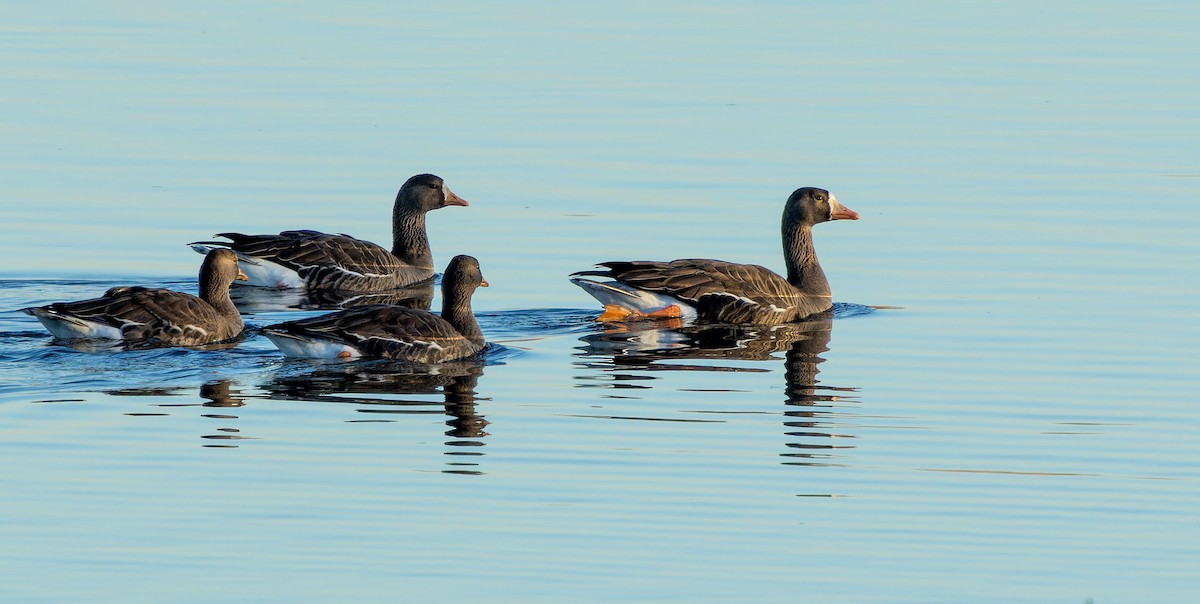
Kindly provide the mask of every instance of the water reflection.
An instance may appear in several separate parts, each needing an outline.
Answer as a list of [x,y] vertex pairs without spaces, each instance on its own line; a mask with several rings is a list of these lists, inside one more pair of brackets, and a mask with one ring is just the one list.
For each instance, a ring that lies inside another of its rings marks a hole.
[[158,350],[168,352],[188,350],[204,351],[223,350],[229,350],[235,348],[245,340],[246,334],[244,330],[232,339],[215,343],[187,346],[163,344],[153,340],[147,340],[131,341],[102,338],[68,339],[53,337],[49,340],[48,345],[64,347],[77,352],[92,354],[102,354],[132,351],[147,351]]
[[[452,438],[444,443],[448,448],[445,454],[454,457],[445,473],[482,474],[475,458],[481,457],[488,421],[477,412],[476,403],[480,400],[476,388],[485,363],[482,359],[467,359],[433,366],[423,366],[388,360],[377,360],[339,364],[309,364],[299,361],[292,364],[292,371],[282,373],[263,388],[271,398],[364,405],[356,410],[372,418],[352,421],[396,421],[385,417],[398,414],[443,414],[448,416],[446,436]],[[421,399],[422,395],[436,395],[439,400]],[[297,373],[294,367],[303,367]]]
[[[770,367],[747,365],[741,361],[776,361],[780,352],[784,353],[784,422],[787,452],[781,454],[785,465],[836,465],[840,449],[855,448],[844,439],[856,438],[843,432],[856,405],[855,388],[829,386],[818,383],[819,365],[826,362],[822,355],[829,350],[832,327],[831,318],[774,326],[745,326],[723,325],[672,327],[650,322],[606,327],[605,331],[584,336],[578,365],[605,374],[603,386],[618,389],[653,389],[656,372],[767,372],[776,370]],[[679,363],[700,360],[704,363]]]
[[[164,409],[188,407],[217,408],[229,409],[244,407],[244,397],[240,390],[234,389],[235,383],[231,380],[223,379],[206,383],[200,386],[199,395],[203,402],[158,403],[154,406]],[[200,435],[206,442],[203,446],[213,448],[237,448],[235,441],[249,438],[241,434],[241,430],[227,425],[215,428],[214,432]],[[179,388],[146,387],[142,388],[127,388],[108,391],[109,396],[130,396],[163,397],[177,396],[187,389]],[[201,417],[227,422],[240,418],[228,411],[221,412],[202,413]],[[167,416],[171,414],[164,412],[129,412],[124,414],[132,417]]]
[[392,304],[427,310],[431,307],[434,291],[434,282],[427,283],[388,291],[371,292],[312,291],[301,289],[284,289],[280,290],[257,287],[236,287],[231,290],[231,298],[240,311],[244,313],[278,312],[292,310],[335,310],[371,304]]

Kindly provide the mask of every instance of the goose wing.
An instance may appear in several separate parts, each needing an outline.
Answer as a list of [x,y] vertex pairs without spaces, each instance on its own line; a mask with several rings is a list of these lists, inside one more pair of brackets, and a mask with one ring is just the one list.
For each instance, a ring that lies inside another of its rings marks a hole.
[[342,234],[330,234],[309,230],[282,231],[277,235],[248,235],[237,233],[222,233],[217,235],[230,239],[231,243],[224,244],[244,256],[270,261],[294,271],[311,287],[330,289],[386,289],[419,281],[432,276],[432,268],[409,266],[380,245]]

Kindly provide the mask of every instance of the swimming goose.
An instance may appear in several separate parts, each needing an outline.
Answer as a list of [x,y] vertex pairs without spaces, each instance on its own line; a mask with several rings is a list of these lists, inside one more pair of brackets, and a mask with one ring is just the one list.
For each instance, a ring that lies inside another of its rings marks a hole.
[[[599,318],[602,322],[644,317],[663,318],[669,317],[724,323],[778,324],[798,321],[832,308],[830,287],[818,261],[813,245],[811,229],[814,224],[839,219],[858,220],[858,214],[842,205],[827,190],[807,187],[796,190],[788,199],[783,213],[782,230],[787,278],[783,277],[761,266],[705,259],[681,259],[668,262],[648,261],[606,262],[597,265],[607,269],[575,272],[572,281],[605,305],[605,311]],[[613,280],[602,282],[579,277],[586,276],[608,277]]]
[[239,269],[237,256],[228,249],[215,249],[206,255],[199,272],[199,297],[170,290],[132,286],[111,288],[100,298],[70,302],[59,302],[44,306],[21,309],[25,313],[35,316],[55,337],[63,339],[113,339],[138,344],[191,346],[222,342],[237,337],[243,331],[243,322],[229,295],[231,281],[247,279]]
[[190,245],[203,254],[216,245],[234,250],[243,260],[250,259],[258,264],[243,262],[241,268],[249,278],[248,285],[276,288],[304,288],[312,290],[378,291],[403,287],[432,279],[434,268],[425,223],[426,212],[448,206],[468,206],[467,202],[450,191],[441,178],[431,174],[419,174],[408,179],[398,191],[393,208],[393,244],[390,252],[381,246],[342,234],[331,234],[310,230],[283,231],[276,235],[247,235],[239,233],[221,233],[216,236],[228,238],[230,242],[194,242]]
[[442,293],[443,303],[441,316],[422,310],[393,305],[371,305],[355,307],[321,316],[273,325],[263,329],[263,333],[288,357],[331,358],[380,357],[432,364],[467,357],[481,351],[487,344],[471,309],[471,297],[477,287],[486,287],[477,259],[460,254],[451,260],[442,278]]

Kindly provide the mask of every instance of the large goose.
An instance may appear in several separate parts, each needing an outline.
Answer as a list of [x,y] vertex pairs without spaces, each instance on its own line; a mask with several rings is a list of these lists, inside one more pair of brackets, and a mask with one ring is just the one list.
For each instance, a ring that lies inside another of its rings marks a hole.
[[229,294],[231,281],[247,279],[238,267],[238,258],[231,250],[215,249],[208,253],[199,270],[199,297],[170,290],[132,286],[111,288],[102,297],[81,301],[53,303],[49,305],[22,309],[25,313],[35,316],[55,337],[63,339],[102,339],[123,340],[131,344],[194,346],[221,342],[235,338],[243,331],[243,321]]
[[[777,324],[798,321],[832,308],[830,287],[819,263],[813,245],[811,229],[814,224],[839,219],[858,220],[858,214],[842,205],[827,190],[808,187],[796,190],[787,200],[782,219],[782,231],[787,277],[783,277],[761,266],[705,259],[681,259],[668,262],[646,261],[606,262],[598,264],[607,270],[582,271],[572,275],[573,281],[606,306],[601,321],[614,321],[643,317],[679,317],[683,319],[725,323]],[[599,276],[613,279],[603,282],[579,277]]]
[[441,316],[422,310],[393,305],[371,305],[355,307],[321,316],[277,324],[263,329],[263,333],[287,356],[330,359],[337,358],[380,357],[432,364],[471,356],[483,349],[486,343],[471,308],[471,297],[477,287],[488,285],[482,276],[477,259],[460,254],[451,260],[442,278],[443,303]]
[[195,242],[190,245],[203,254],[214,246],[222,246],[234,250],[244,261],[241,267],[248,277],[248,285],[276,288],[304,288],[312,290],[378,291],[403,287],[431,279],[434,275],[433,261],[426,230],[425,216],[428,211],[448,206],[468,206],[467,202],[450,191],[441,178],[431,174],[419,174],[408,179],[398,191],[393,208],[393,244],[390,252],[379,245],[342,234],[331,234],[310,230],[284,231],[276,235],[247,235],[239,233],[221,233],[216,236],[228,238],[230,242]]

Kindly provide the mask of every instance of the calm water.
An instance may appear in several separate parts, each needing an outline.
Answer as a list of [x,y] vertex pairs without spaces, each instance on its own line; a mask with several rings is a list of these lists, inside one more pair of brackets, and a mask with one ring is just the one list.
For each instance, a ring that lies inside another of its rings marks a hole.
[[[620,3],[594,7],[466,2],[432,5],[359,4],[334,11],[287,3],[5,5],[0,11],[3,141],[0,147],[0,457],[0,601],[162,601],[831,602],[1193,602],[1200,596],[1200,411],[1197,406],[1200,141],[1200,9],[1188,2],[967,5],[959,3]],[[194,289],[199,257],[183,244],[226,230],[261,232],[310,227],[387,242],[391,198],[406,177],[428,170],[473,204],[429,216],[437,263],[463,252],[477,256],[491,285],[474,299],[491,346],[483,359],[426,372],[386,363],[287,362],[254,328],[313,313],[272,297],[242,300],[251,334],[234,350],[81,351],[55,344],[21,306],[94,296],[116,283]],[[834,320],[775,329],[606,330],[590,321],[597,309],[564,275],[605,259],[705,256],[782,267],[777,224],[785,196],[805,184],[826,187],[864,219],[816,227],[817,247],[839,303]]]

